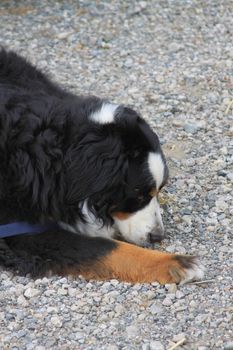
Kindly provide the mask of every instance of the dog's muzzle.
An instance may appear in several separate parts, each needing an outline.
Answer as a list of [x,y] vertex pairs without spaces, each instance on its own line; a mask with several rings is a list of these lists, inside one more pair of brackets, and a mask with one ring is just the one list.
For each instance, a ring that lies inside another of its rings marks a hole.
[[158,228],[154,228],[153,231],[151,231],[148,235],[148,240],[150,243],[154,243],[161,242],[165,237],[164,228],[160,227]]

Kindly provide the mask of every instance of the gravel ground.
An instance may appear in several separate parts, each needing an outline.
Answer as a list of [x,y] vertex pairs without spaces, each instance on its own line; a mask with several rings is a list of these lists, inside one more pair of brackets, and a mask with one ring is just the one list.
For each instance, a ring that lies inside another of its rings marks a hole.
[[168,237],[158,249],[199,254],[206,267],[206,277],[210,282],[183,286],[133,285],[116,281],[96,282],[55,277],[33,280],[28,277],[13,276],[9,271],[0,271],[0,348],[16,350],[81,349],[98,349],[115,350],[119,349],[166,350],[183,338],[187,341],[178,349],[195,350],[220,349],[233,349],[232,295],[233,267],[232,231],[233,227],[233,11],[232,0],[213,0],[101,1],[16,1],[0,1],[0,43],[16,50],[50,73],[60,83],[78,93],[91,94],[110,97],[113,101],[132,105],[140,111],[160,135],[171,168],[171,179],[163,194],[164,218]]

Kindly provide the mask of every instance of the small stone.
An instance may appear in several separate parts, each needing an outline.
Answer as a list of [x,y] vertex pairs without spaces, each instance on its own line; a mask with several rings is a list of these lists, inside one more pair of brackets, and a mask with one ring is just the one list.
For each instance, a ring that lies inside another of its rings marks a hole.
[[157,75],[155,79],[157,81],[155,82],[162,83],[164,82],[164,77],[160,75]]
[[49,283],[49,279],[47,277],[43,277],[41,281],[42,284],[48,284]]
[[25,330],[21,330],[17,333],[16,337],[19,338],[21,338],[25,336],[26,335],[26,331]]
[[227,155],[228,154],[228,150],[226,146],[225,146],[221,148],[220,151],[223,155]]
[[177,285],[173,283],[173,284],[168,285],[168,293],[171,294],[175,294],[177,290]]
[[62,326],[62,322],[58,316],[55,316],[51,317],[51,323],[56,327],[61,328]]
[[66,277],[64,277],[59,280],[60,284],[64,284],[62,285],[67,284],[67,282],[68,282]]
[[156,303],[153,303],[150,308],[150,312],[153,314],[159,314],[163,312],[163,310],[164,312],[163,307],[160,307],[162,306]]
[[50,297],[55,294],[56,294],[56,291],[52,289],[49,289],[45,291],[44,294],[46,297]]
[[182,208],[184,209],[181,209],[180,213],[183,215],[191,215],[192,213],[192,211],[191,210],[187,208]]
[[115,279],[112,279],[110,282],[114,287],[118,285],[119,283],[119,281]]
[[197,303],[193,300],[191,300],[189,305],[191,305],[189,306],[193,308],[197,307]]
[[208,98],[211,103],[217,103],[219,98],[219,95],[215,93],[212,92],[208,94]]
[[147,2],[145,1],[141,1],[140,0],[139,5],[141,8],[141,9],[145,9],[147,6]]
[[195,124],[189,123],[188,123],[184,125],[184,128],[185,132],[192,134],[198,133],[196,132],[199,130],[199,126]]
[[150,346],[147,342],[147,344],[143,344],[142,346],[142,350],[150,350]]
[[233,173],[228,173],[227,175],[227,179],[228,179],[233,182]]
[[118,346],[114,345],[108,345],[106,348],[106,350],[118,350],[119,349]]
[[163,344],[159,341],[153,341],[151,342],[150,343],[150,350],[164,350],[164,348]]
[[173,52],[177,52],[183,48],[183,46],[179,43],[173,42],[169,45],[169,49]]
[[46,349],[51,349],[53,346],[54,344],[55,346],[56,340],[57,339],[51,338],[47,340],[46,343]]
[[22,295],[21,295],[17,298],[17,302],[19,305],[26,306],[28,303],[24,296]]
[[151,286],[156,287],[160,287],[160,284],[157,282],[153,282],[152,281]]
[[68,293],[67,289],[61,288],[59,288],[57,292],[59,295],[64,295],[64,296],[68,294]]
[[217,172],[218,176],[226,177],[227,176],[227,172],[224,170],[220,170]]
[[156,297],[156,293],[153,291],[150,290],[146,292],[146,296],[148,300],[151,300],[155,298]]
[[171,306],[173,304],[171,300],[171,299],[166,297],[163,301],[162,304],[165,306]]
[[57,34],[57,38],[61,40],[64,39],[68,38],[73,32],[69,31],[65,32],[62,32]]
[[228,205],[225,201],[221,200],[217,200],[215,203],[215,205],[218,210],[225,211],[228,207]]
[[175,342],[179,342],[181,339],[185,338],[185,334],[184,333],[180,333],[178,334],[173,336],[172,340]]
[[127,68],[131,68],[133,65],[133,60],[130,58],[126,59],[126,60],[124,64],[125,67]]
[[74,297],[76,294],[76,289],[74,288],[70,288],[72,287],[68,288],[68,292],[69,296]]
[[183,298],[184,297],[184,293],[180,292],[182,291],[177,290],[177,292],[175,294],[176,298],[179,299]]
[[174,119],[172,123],[174,125],[172,126],[178,127],[182,127],[183,125],[183,121],[182,120]]
[[201,314],[197,316],[196,315],[195,322],[195,323],[200,324],[201,324],[206,321],[206,320],[208,316],[207,314]]
[[174,245],[170,245],[166,247],[166,251],[171,252],[169,253],[174,253],[176,250],[176,246]]
[[50,314],[51,313],[58,313],[58,308],[56,307],[49,306],[49,308],[48,306],[46,310],[47,312],[48,313]]
[[24,296],[27,298],[32,298],[37,296],[41,294],[41,291],[38,289],[29,287],[29,288],[26,289],[24,293]]
[[224,350],[233,350],[233,341],[231,342],[229,342],[224,345]]
[[129,338],[133,338],[133,337],[137,336],[139,331],[137,326],[132,325],[127,327],[126,328],[126,332]]
[[123,313],[125,309],[123,305],[119,304],[117,304],[115,308],[115,312],[118,314],[122,314]]
[[138,320],[144,320],[148,314],[144,313],[142,313],[138,315]]

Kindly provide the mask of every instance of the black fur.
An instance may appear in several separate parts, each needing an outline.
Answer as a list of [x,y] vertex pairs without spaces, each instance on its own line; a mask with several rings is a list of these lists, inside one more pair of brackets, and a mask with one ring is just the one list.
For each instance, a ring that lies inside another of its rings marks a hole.
[[[88,200],[88,205],[96,217],[100,218],[104,225],[112,225],[111,210],[136,211],[142,207],[149,201],[148,190],[155,185],[149,173],[144,166],[149,151],[161,152],[159,141],[157,136],[137,113],[129,108],[121,106],[117,109],[115,123],[103,125],[90,121],[89,116],[100,108],[105,101],[95,97],[84,97],[76,96],[59,87],[23,58],[12,52],[0,50],[0,199],[0,223],[8,223],[14,221],[42,222],[51,221],[58,222],[62,221],[71,225],[78,220],[85,221],[82,211],[82,202]],[[56,263],[63,251],[68,260],[72,259],[74,246],[77,246],[76,262],[88,255],[88,250],[85,245],[88,240],[61,230],[61,233],[46,233],[33,238],[27,236],[8,239],[8,243],[19,254],[21,242],[44,241],[41,246],[47,242],[54,242],[54,248],[60,252],[54,255],[51,249],[49,253]],[[98,251],[100,255],[113,248],[112,243],[105,242],[101,250],[97,239]],[[36,255],[36,251],[30,245],[25,243],[24,251]],[[98,255],[91,247],[89,255],[94,256]],[[41,259],[47,259],[41,249],[39,254]],[[144,199],[136,202],[139,195]]]
[[6,267],[17,270],[17,273],[25,275],[29,272],[33,277],[46,275],[51,272],[54,274],[58,274],[65,268],[75,267],[77,269],[94,262],[109,254],[112,250],[117,248],[117,244],[115,241],[98,237],[87,237],[62,230],[56,230],[56,232],[46,232],[43,234],[14,236],[16,237],[6,238],[6,242],[11,250],[4,249],[0,254],[0,263]]

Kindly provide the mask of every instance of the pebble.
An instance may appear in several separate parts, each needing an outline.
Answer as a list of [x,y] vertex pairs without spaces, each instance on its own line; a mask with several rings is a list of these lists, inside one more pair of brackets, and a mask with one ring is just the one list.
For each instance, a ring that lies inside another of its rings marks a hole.
[[118,346],[114,345],[108,345],[106,348],[106,350],[118,350],[119,349]]
[[132,326],[134,325],[126,327],[126,331],[127,335],[129,338],[136,337],[138,334],[139,330],[137,326]]
[[146,343],[148,344],[143,344],[141,349],[144,350],[150,350],[150,344]]
[[59,288],[57,292],[58,292],[59,295],[63,295],[64,296],[68,294],[68,290],[63,288]]
[[175,343],[180,341],[182,339],[186,338],[186,337],[185,333],[180,333],[176,335],[174,335],[172,339]]
[[165,349],[163,345],[160,341],[153,341],[151,342],[150,343],[150,350],[163,350]]
[[163,300],[162,304],[165,306],[171,306],[173,304],[171,299],[167,297]]
[[227,173],[226,177],[227,175],[227,179],[228,179],[233,182],[233,173]]
[[164,311],[162,306],[161,305],[157,303],[153,303],[150,308],[150,312],[153,314],[159,314],[163,312]]
[[179,299],[183,298],[185,296],[183,292],[179,290],[177,290],[175,294],[176,298]]
[[177,285],[175,284],[172,284],[168,285],[168,291],[167,289],[168,293],[173,294],[175,294],[177,291]]
[[51,323],[55,326],[59,328],[62,327],[62,322],[60,318],[61,317],[56,316],[52,316],[51,319]]
[[37,296],[41,294],[41,291],[39,289],[33,288],[29,287],[31,288],[27,288],[24,293],[24,296],[27,298],[32,298]]
[[198,125],[192,123],[188,123],[184,125],[184,128],[185,132],[192,134],[196,134],[200,128],[199,127]]
[[28,302],[23,295],[20,295],[17,299],[17,303],[20,305],[25,306],[29,303]]

